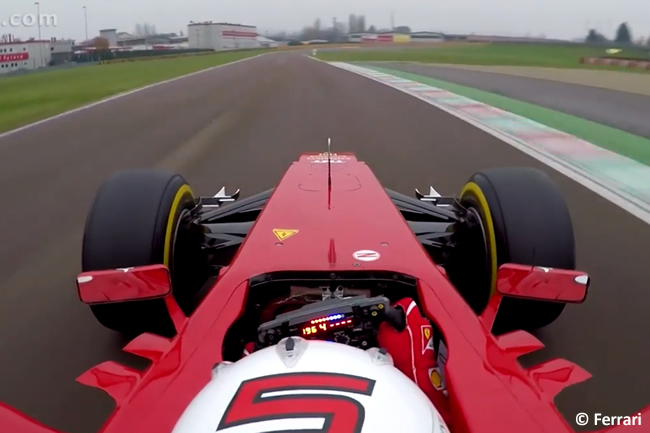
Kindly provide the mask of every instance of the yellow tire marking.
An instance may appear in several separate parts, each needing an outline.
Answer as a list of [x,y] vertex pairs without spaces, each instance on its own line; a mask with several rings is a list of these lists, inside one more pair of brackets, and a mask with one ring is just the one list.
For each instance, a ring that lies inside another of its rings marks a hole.
[[487,237],[490,266],[491,279],[490,288],[490,297],[496,292],[497,268],[497,260],[496,237],[491,214],[487,200],[480,187],[474,182],[468,182],[461,191],[460,195],[461,199],[466,193],[470,193],[475,196],[479,203],[485,220],[483,223]]
[[184,195],[187,194],[194,196],[192,189],[188,185],[184,184],[178,190],[171,205],[167,223],[164,247],[163,264],[169,268],[171,256],[171,246],[172,242],[174,218],[177,212],[181,200]]

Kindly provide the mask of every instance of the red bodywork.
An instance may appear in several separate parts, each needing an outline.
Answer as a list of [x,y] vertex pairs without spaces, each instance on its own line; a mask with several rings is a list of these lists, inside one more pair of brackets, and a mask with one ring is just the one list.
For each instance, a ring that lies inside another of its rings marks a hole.
[[114,302],[151,299],[163,297],[171,293],[170,271],[163,264],[137,267],[81,273],[77,279],[78,293],[81,301],[89,305]]
[[586,298],[589,278],[584,272],[513,264],[504,264],[498,268],[496,287],[498,292],[509,297],[528,299],[533,299],[543,293],[543,299],[567,303],[582,303]]
[[[489,331],[501,297],[497,294],[482,317],[477,317],[427,254],[368,166],[351,155],[345,155],[345,163],[332,164],[331,201],[328,207],[327,164],[316,163],[304,154],[285,174],[229,267],[224,269],[212,290],[190,318],[185,317],[171,296],[165,298],[179,333],[173,340],[145,333],[132,341],[123,350],[152,360],[152,366],[143,373],[109,361],[95,367],[78,377],[80,383],[102,389],[115,399],[116,409],[104,425],[102,433],[169,433],[190,402],[210,379],[213,366],[222,360],[222,346],[226,332],[244,310],[249,278],[269,272],[311,270],[385,270],[417,277],[421,307],[443,332],[449,350],[446,375],[449,398],[448,407],[438,408],[447,413],[453,433],[558,433],[574,431],[554,407],[553,399],[564,388],[588,379],[590,374],[569,361],[558,359],[526,369],[516,360],[520,356],[540,349],[544,346],[530,333],[519,331],[496,338]],[[52,433],[56,431],[39,424],[6,406],[0,406],[0,430],[15,433]],[[353,253],[359,250],[374,250],[382,254],[379,260],[367,262],[354,260]],[[600,432],[619,433],[650,431],[646,426],[619,426],[604,429]],[[299,232],[279,243],[273,229],[294,230]],[[649,406],[642,414],[650,426]],[[500,280],[507,291],[506,277]],[[527,275],[515,272],[514,277]]]

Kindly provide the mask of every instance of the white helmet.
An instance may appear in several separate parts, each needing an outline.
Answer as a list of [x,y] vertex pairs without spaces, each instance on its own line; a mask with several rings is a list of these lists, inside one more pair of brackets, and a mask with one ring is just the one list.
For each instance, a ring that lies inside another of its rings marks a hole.
[[448,433],[449,431],[438,412],[417,385],[393,366],[392,357],[379,349],[363,350],[337,343],[291,337],[275,345],[258,351],[234,363],[222,363],[214,370],[212,379],[190,404],[175,426],[173,433],[260,433],[295,430],[328,433]]

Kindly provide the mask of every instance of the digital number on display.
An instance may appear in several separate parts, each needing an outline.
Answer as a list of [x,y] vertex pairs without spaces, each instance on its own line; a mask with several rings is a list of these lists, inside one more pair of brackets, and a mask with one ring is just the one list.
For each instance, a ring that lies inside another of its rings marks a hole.
[[325,317],[317,319],[311,320],[309,325],[302,328],[302,335],[312,335],[345,325],[353,323],[351,319],[345,319],[345,314],[336,314]]

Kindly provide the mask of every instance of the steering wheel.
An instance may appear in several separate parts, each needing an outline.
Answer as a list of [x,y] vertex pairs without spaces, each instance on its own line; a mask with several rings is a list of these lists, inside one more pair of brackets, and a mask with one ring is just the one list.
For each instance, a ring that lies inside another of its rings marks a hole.
[[332,341],[366,349],[376,343],[376,336],[380,325],[385,321],[399,331],[406,328],[406,314],[401,308],[391,306],[389,298],[381,296],[369,298],[362,296],[340,299],[328,299],[320,302],[307,305],[299,309],[278,315],[275,319],[264,323],[258,327],[258,336],[255,349],[260,349],[274,344],[287,337],[297,336],[307,339],[314,339]]

